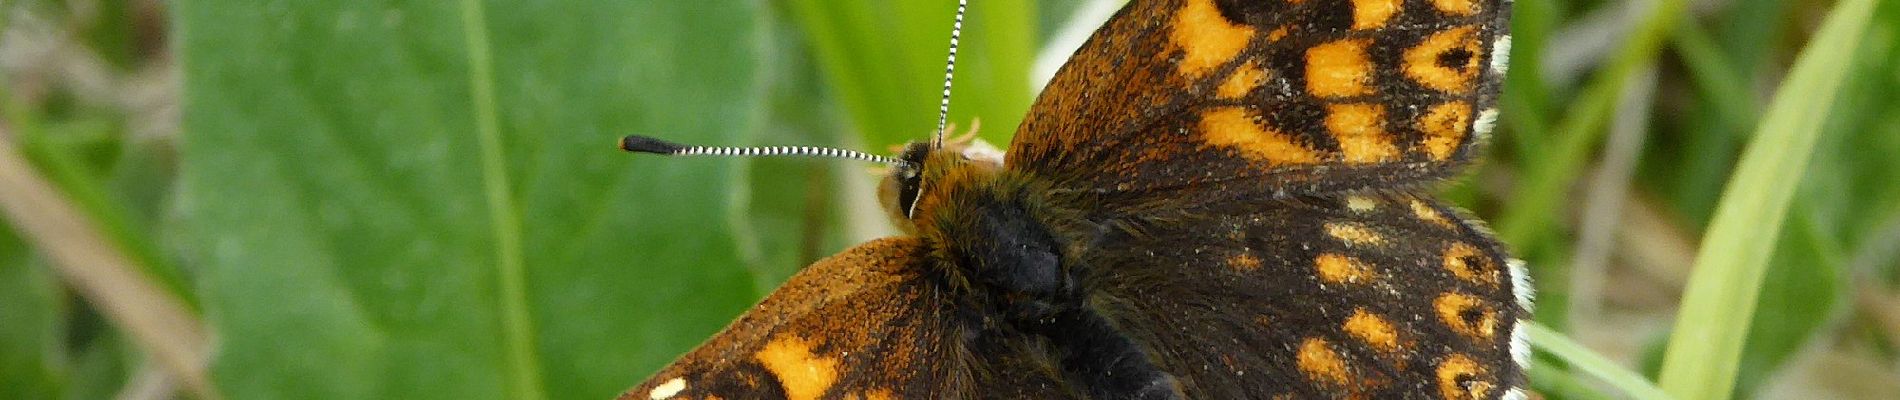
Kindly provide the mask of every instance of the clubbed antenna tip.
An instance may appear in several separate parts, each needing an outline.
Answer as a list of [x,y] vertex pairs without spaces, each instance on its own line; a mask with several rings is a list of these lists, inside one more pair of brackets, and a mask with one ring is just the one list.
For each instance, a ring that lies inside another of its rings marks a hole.
[[680,152],[685,146],[649,137],[634,135],[630,135],[621,139],[619,145],[620,149],[628,152],[662,154],[670,155]]

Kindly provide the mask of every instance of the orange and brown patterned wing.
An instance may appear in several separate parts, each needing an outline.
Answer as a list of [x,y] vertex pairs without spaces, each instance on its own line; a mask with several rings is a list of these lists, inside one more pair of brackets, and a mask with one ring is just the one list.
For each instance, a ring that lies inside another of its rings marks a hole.
[[1063,398],[1062,384],[1026,357],[1014,357],[1008,348],[983,348],[994,343],[983,341],[965,342],[953,300],[927,272],[923,245],[915,238],[890,238],[865,243],[805,268],[723,331],[619,397],[626,400],[717,399],[880,399],[935,398],[949,393],[961,398]]
[[1530,286],[1524,271],[1478,223],[1460,217],[1456,210],[1424,197],[1406,194],[1362,195],[1227,202],[1132,222],[1106,234],[1080,258],[1092,269],[1090,303],[1147,351],[1156,365],[1179,380],[1188,398],[1525,399],[1528,392],[1523,366],[1529,354],[1521,326],[1529,317]]
[[[1476,149],[1496,117],[1495,105],[1509,47],[1507,0],[1134,0],[1097,31],[1053,79],[1016,133],[1005,164],[1057,182],[1057,188],[1111,194],[1165,193],[1171,197],[1223,196],[1242,199],[1265,193],[1293,194],[1410,186],[1449,176],[1477,155]],[[1209,188],[1186,193],[1164,190],[1184,187]]]

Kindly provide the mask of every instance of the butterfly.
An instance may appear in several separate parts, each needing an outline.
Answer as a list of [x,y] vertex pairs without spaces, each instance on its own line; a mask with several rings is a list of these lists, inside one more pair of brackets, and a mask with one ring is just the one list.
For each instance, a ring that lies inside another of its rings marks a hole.
[[[1526,398],[1526,348],[1521,321],[1529,316],[1531,292],[1525,270],[1480,223],[1423,191],[1473,162],[1492,127],[1509,49],[1509,0],[1133,0],[1100,27],[1049,83],[1001,156],[957,140],[938,140],[909,144],[897,158],[862,157],[894,164],[879,193],[904,235],[862,243],[803,269],[717,335],[625,393],[622,399],[861,399],[948,398],[1065,399],[1426,398],[1467,399]],[[627,137],[622,149],[670,154],[707,151],[641,137]]]

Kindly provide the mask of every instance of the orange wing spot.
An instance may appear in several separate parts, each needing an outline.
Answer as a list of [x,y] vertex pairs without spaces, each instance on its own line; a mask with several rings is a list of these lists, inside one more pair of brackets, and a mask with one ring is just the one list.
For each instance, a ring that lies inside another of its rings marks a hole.
[[1400,344],[1397,331],[1389,321],[1360,307],[1345,321],[1343,328],[1345,332],[1381,351],[1388,353],[1394,353],[1400,350]]
[[1354,16],[1352,29],[1359,30],[1376,29],[1385,26],[1387,21],[1400,10],[1400,0],[1352,0]]
[[1364,262],[1348,256],[1334,253],[1326,253],[1315,257],[1315,266],[1321,279],[1329,283],[1358,283],[1373,280],[1373,272]]
[[1340,97],[1362,95],[1370,93],[1369,84],[1374,66],[1367,56],[1366,49],[1370,42],[1368,39],[1344,39],[1315,45],[1306,51],[1306,77],[1308,90],[1312,95],[1322,97]]
[[1281,133],[1264,127],[1242,107],[1222,107],[1202,112],[1199,128],[1205,141],[1210,144],[1235,148],[1250,158],[1263,161],[1274,166],[1317,163],[1321,158],[1317,152],[1307,148]]
[[1234,59],[1249,43],[1255,32],[1252,27],[1235,23],[1226,19],[1216,7],[1212,0],[1189,0],[1186,5],[1174,15],[1170,33],[1170,40],[1183,51],[1183,56],[1177,65],[1179,73],[1190,78],[1200,78],[1213,69]]
[[1496,311],[1482,303],[1480,299],[1463,293],[1449,292],[1438,297],[1434,302],[1435,311],[1444,323],[1458,333],[1480,340],[1489,340],[1494,337],[1497,326],[1497,318]]
[[849,400],[892,400],[897,398],[893,392],[887,389],[874,389],[859,393],[845,394],[844,399]]
[[1343,385],[1351,382],[1352,376],[1344,359],[1327,341],[1319,338],[1309,338],[1304,341],[1297,354],[1297,367],[1308,375],[1309,379],[1335,385]]
[[1361,164],[1387,162],[1395,160],[1399,157],[1399,151],[1384,130],[1384,106],[1373,104],[1354,103],[1356,104],[1332,104],[1327,106],[1325,125],[1339,143],[1344,160],[1348,162]]
[[1415,216],[1427,222],[1446,228],[1454,228],[1454,225],[1441,213],[1436,209],[1423,201],[1414,199],[1410,201],[1410,207]]
[[1353,245],[1374,245],[1383,244],[1384,237],[1363,224],[1334,222],[1326,224],[1324,228],[1329,235]]
[[1432,0],[1431,2],[1434,8],[1449,15],[1458,16],[1468,16],[1474,14],[1479,10],[1480,6],[1476,1],[1470,0]]
[[1269,32],[1267,38],[1271,42],[1276,42],[1286,37],[1292,28],[1291,25],[1282,25]]
[[1264,82],[1267,75],[1266,71],[1260,68],[1256,62],[1249,61],[1231,73],[1217,89],[1217,96],[1224,99],[1236,99],[1244,96],[1258,87]]
[[1227,266],[1237,272],[1250,272],[1259,269],[1262,265],[1262,261],[1256,256],[1250,253],[1243,253],[1230,257],[1227,261]]
[[1436,373],[1438,388],[1443,399],[1486,399],[1495,387],[1487,378],[1488,373],[1478,362],[1463,354],[1454,353],[1446,357],[1439,363]]
[[1406,50],[1404,54],[1404,71],[1407,76],[1428,87],[1441,91],[1459,93],[1467,91],[1472,80],[1479,71],[1479,60],[1484,52],[1483,46],[1476,40],[1475,26],[1460,26],[1439,31],[1428,37],[1418,45]]
[[790,400],[806,400],[819,398],[836,382],[839,375],[837,359],[817,357],[811,351],[811,346],[802,339],[792,336],[783,336],[768,343],[760,350],[753,357],[778,378]]
[[1475,247],[1466,243],[1458,242],[1449,246],[1443,255],[1443,265],[1457,277],[1468,282],[1477,283],[1495,287],[1499,282],[1499,271],[1494,262],[1483,254]]
[[1432,106],[1417,122],[1417,128],[1425,134],[1423,145],[1427,153],[1435,160],[1445,160],[1451,157],[1458,148],[1465,140],[1466,132],[1471,123],[1471,107],[1467,102],[1453,101]]

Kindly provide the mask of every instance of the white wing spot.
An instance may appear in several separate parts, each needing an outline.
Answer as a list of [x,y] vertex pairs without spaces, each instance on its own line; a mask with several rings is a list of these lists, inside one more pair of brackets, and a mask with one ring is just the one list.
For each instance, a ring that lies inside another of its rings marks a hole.
[[1509,55],[1512,44],[1511,36],[1507,34],[1501,36],[1493,42],[1493,46],[1490,67],[1495,74],[1502,75],[1507,73],[1509,61]]
[[1513,360],[1520,368],[1529,369],[1529,359],[1531,352],[1526,331],[1523,327],[1528,321],[1520,319],[1514,323],[1510,335],[1509,351]]
[[1532,286],[1525,261],[1513,258],[1507,261],[1513,293],[1518,304],[1527,313],[1533,309],[1534,288]]
[[1509,389],[1501,396],[1501,400],[1526,400],[1529,398],[1523,388],[1514,387]]
[[686,388],[686,381],[682,378],[674,378],[659,385],[650,391],[649,396],[650,400],[666,400],[675,396]]
[[1480,112],[1474,124],[1474,131],[1479,138],[1488,138],[1494,128],[1498,118],[1498,110],[1495,108],[1489,108]]

